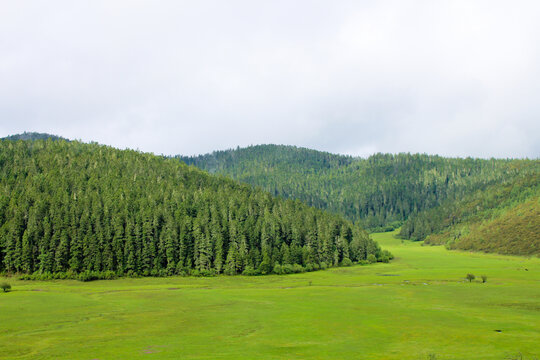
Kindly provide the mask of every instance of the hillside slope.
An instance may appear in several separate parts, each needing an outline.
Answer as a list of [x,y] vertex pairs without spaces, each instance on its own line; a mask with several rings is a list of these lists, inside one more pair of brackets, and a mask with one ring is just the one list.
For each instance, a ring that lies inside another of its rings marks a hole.
[[270,273],[278,264],[288,271],[310,270],[364,260],[371,254],[383,258],[383,253],[365,232],[340,216],[329,214],[294,201],[278,199],[267,193],[225,178],[213,176],[174,160],[143,153],[78,142],[54,141],[50,139],[31,141],[0,140],[0,271],[9,273],[111,271],[121,274],[155,275],[159,274]]
[[236,150],[220,151],[196,157],[178,157],[188,164],[192,164],[210,172],[217,173],[260,187],[274,194],[289,198],[299,199],[310,205],[341,214],[373,231],[398,226],[412,214],[436,207],[446,200],[459,200],[472,193],[493,184],[499,184],[512,179],[519,174],[520,168],[517,164],[528,163],[528,160],[464,159],[415,154],[376,154],[366,159],[337,155],[289,146],[260,145]]
[[532,169],[524,170],[521,175],[510,182],[500,185],[494,185],[473,194],[465,199],[455,202],[447,201],[436,208],[412,215],[401,229],[401,235],[415,240],[425,240],[425,244],[446,244],[449,248],[490,252],[519,255],[540,255],[540,173],[531,165]]

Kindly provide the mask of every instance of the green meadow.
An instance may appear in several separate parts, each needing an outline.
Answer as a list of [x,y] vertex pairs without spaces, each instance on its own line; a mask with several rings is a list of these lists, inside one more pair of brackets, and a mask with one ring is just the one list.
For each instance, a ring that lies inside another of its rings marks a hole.
[[[84,283],[70,280],[43,282],[6,279],[13,287],[10,293],[0,293],[0,359],[330,359],[519,359],[535,359],[540,356],[540,259],[453,251],[395,239],[393,233],[373,234],[373,238],[397,257],[392,262],[281,276],[189,278],[185,277],[124,279]],[[464,278],[469,272],[477,276],[471,284]],[[487,282],[482,284],[481,275],[487,275]]]

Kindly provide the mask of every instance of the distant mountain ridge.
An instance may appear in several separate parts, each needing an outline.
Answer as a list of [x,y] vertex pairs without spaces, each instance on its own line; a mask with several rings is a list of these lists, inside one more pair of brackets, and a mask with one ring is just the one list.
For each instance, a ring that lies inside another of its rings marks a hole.
[[489,185],[508,181],[518,172],[511,164],[523,162],[528,160],[476,159],[445,158],[440,156],[417,154],[375,154],[366,159],[326,153],[297,147],[277,145],[258,145],[245,148],[215,152],[195,157],[179,157],[182,161],[213,173],[218,173],[262,188],[276,195],[303,200],[307,204],[342,214],[372,230],[380,230],[390,226],[399,226],[410,214],[438,206],[444,199],[459,199],[471,192]]
[[[453,248],[466,248],[477,250],[519,254],[540,254],[537,244],[540,231],[535,232],[540,222],[534,215],[538,213],[538,202],[534,200],[538,193],[540,161],[524,159],[492,159],[450,158],[421,154],[375,154],[366,159],[326,153],[292,146],[274,145],[258,145],[191,157],[176,157],[187,163],[264,189],[275,195],[301,200],[310,205],[342,214],[372,231],[389,230],[403,225],[401,233],[403,237],[435,243],[450,241]],[[519,234],[519,224],[535,219],[528,228],[526,238],[522,238],[510,246],[504,245],[505,239],[510,239],[512,231]],[[470,233],[468,237],[452,237],[448,235],[451,229],[457,229],[457,221],[461,224],[459,228],[463,234]],[[499,240],[481,246],[474,241],[489,241],[491,235]],[[472,199],[480,198],[483,205],[472,206]],[[448,216],[458,219],[455,224],[448,224]],[[482,229],[482,236],[473,236],[475,229]],[[490,220],[489,216],[495,217],[504,214],[500,221]],[[526,210],[528,220],[518,217]],[[510,221],[515,226],[502,226]],[[488,220],[493,221],[492,226],[485,225]]]
[[23,132],[25,133],[12,135],[2,138],[0,138],[0,140],[14,140],[12,141],[21,140],[27,140],[31,141],[36,140],[44,140],[48,139],[57,140],[71,141],[67,139],[56,135],[52,135],[47,133],[29,132]]

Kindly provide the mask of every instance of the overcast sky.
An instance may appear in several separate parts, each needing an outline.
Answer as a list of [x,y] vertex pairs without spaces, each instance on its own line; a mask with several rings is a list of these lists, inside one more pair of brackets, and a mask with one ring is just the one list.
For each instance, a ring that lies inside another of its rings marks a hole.
[[540,157],[540,1],[430,1],[308,1],[227,1],[68,1],[2,1],[0,16],[0,137],[25,131],[46,132],[70,138],[164,154],[197,154],[219,149],[265,143],[289,144],[333,152],[364,156],[377,152],[417,152],[455,156],[504,157]]

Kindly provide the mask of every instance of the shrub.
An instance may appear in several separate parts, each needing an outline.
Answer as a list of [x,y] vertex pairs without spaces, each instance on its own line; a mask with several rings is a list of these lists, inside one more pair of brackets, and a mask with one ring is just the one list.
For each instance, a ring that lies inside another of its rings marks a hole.
[[475,278],[475,275],[473,274],[469,274],[471,273],[467,274],[466,279],[470,281],[468,282],[472,282]]
[[4,282],[0,284],[0,288],[2,288],[3,292],[9,292],[11,289],[11,285],[9,283],[5,282]]
[[78,280],[84,282],[95,280],[94,279],[89,271],[86,271],[81,273],[78,276]]
[[341,266],[345,266],[346,267],[351,266],[353,265],[352,261],[348,258],[344,258],[341,263]]
[[386,256],[389,260],[390,260],[394,259],[394,255],[390,252],[387,250],[383,250],[382,253],[382,257]]
[[[254,276],[261,275],[261,273],[258,269],[254,269],[252,266],[248,265],[244,270],[242,273],[242,275],[250,276]],[[275,270],[275,267],[274,268]]]
[[206,277],[212,277],[216,275],[216,274],[214,269],[202,269],[199,273],[198,277],[199,276]]
[[282,267],[282,274],[289,274],[293,273],[293,266],[290,264],[283,264]]
[[193,276],[197,277],[200,276],[200,271],[196,269],[192,269],[190,272],[190,275]]
[[182,276],[188,276],[189,274],[189,269],[185,267],[179,262],[176,268],[176,274]]
[[54,274],[54,279],[58,279],[62,280],[67,279],[67,274],[64,272],[58,272]]
[[376,257],[374,254],[369,254],[367,258],[367,261],[372,264],[376,262],[377,262],[377,258]]
[[275,264],[275,265],[273,269],[273,273],[279,275],[283,274],[282,267],[280,264]]
[[325,263],[324,261],[320,263],[320,268],[323,270],[327,269],[328,266],[326,262]]
[[270,273],[273,269],[271,263],[266,259],[261,262],[258,268],[261,273],[261,274],[265,275]]
[[150,272],[150,276],[155,277],[159,277],[159,271],[156,269],[152,269]]
[[483,275],[481,276],[482,282],[482,283],[486,283],[487,281],[487,275]]
[[132,270],[128,270],[126,274],[127,277],[134,278],[138,277],[138,275]]
[[110,271],[107,271],[103,272],[103,274],[102,278],[105,280],[112,280],[117,278],[115,277],[117,277],[115,272],[108,270]]

